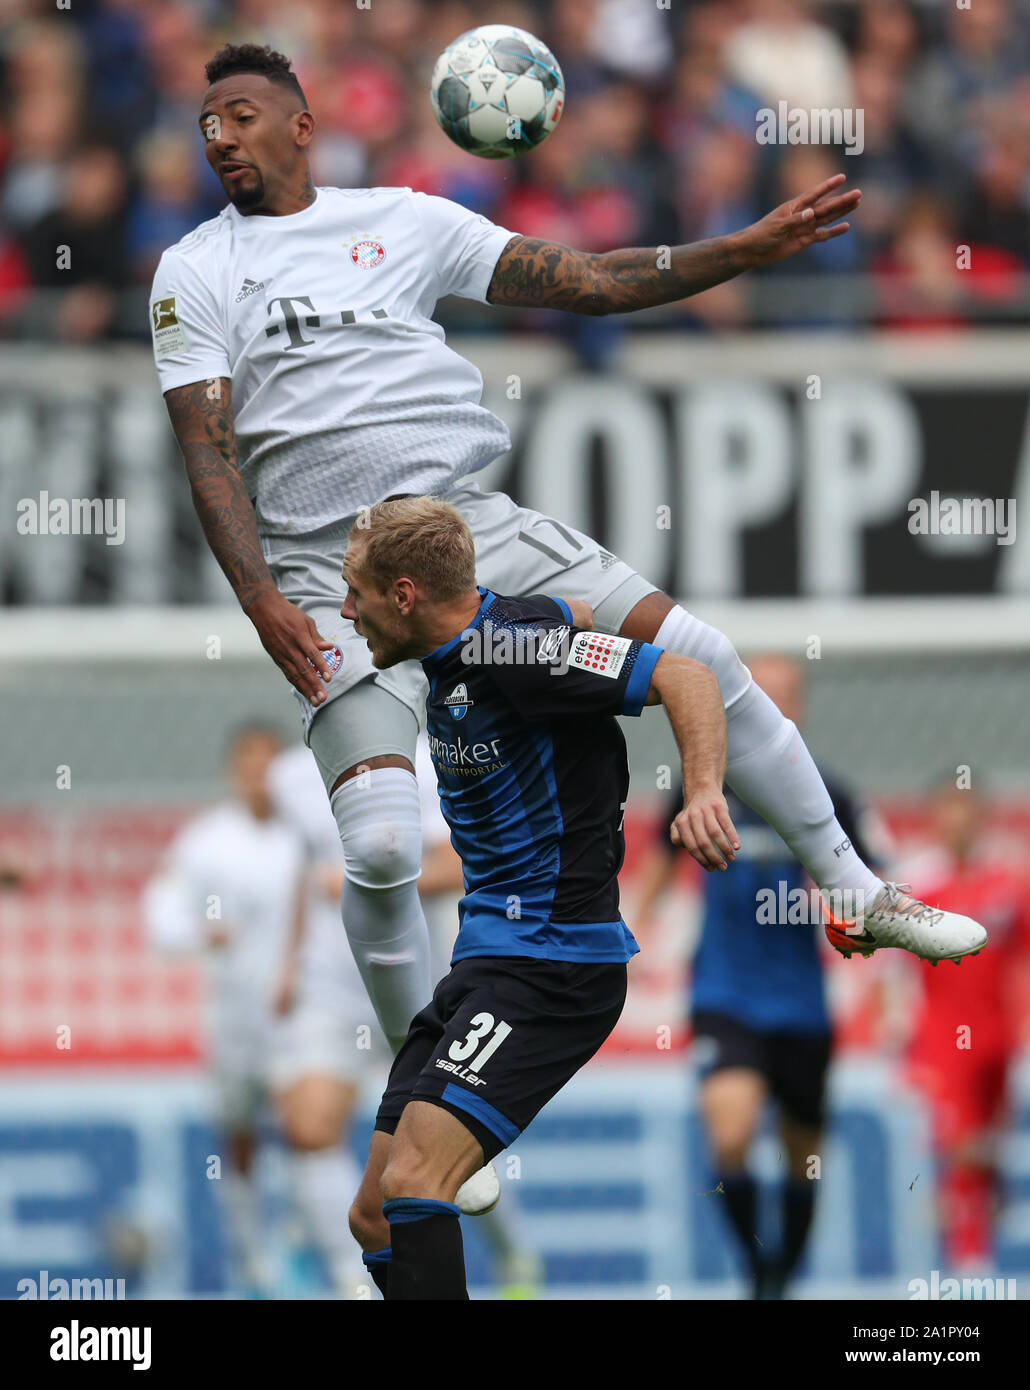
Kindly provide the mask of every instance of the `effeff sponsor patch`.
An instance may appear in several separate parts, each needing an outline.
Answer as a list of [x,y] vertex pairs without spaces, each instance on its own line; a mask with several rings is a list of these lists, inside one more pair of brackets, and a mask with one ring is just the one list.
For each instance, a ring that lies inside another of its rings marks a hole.
[[592,671],[614,678],[619,675],[631,644],[631,639],[593,632],[578,632],[571,645],[569,666]]

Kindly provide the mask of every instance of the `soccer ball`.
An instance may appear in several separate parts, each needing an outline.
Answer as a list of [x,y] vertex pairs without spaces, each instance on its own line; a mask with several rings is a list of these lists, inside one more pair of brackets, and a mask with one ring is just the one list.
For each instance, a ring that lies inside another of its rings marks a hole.
[[486,158],[497,159],[521,155],[538,146],[556,126],[564,106],[564,81],[557,60],[542,42],[522,29],[503,25],[486,25],[466,32],[450,44],[437,61],[431,78],[431,100],[436,119],[447,136],[464,151]]

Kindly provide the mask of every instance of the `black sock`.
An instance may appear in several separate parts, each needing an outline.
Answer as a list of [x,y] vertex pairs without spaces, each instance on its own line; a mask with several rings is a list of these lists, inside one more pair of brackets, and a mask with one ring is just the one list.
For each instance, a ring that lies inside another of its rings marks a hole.
[[389,1270],[392,1257],[392,1249],[388,1246],[381,1250],[373,1252],[363,1252],[362,1259],[371,1277],[385,1300],[388,1296]]
[[720,1181],[726,1198],[726,1209],[736,1233],[742,1245],[750,1267],[754,1274],[762,1264],[762,1249],[757,1239],[756,1222],[757,1203],[756,1198],[756,1184],[747,1171],[739,1171],[721,1177]]
[[805,1179],[791,1179],[785,1184],[783,1192],[783,1218],[781,1255],[779,1263],[784,1278],[792,1272],[801,1258],[813,1219],[817,1182]]
[[453,1204],[429,1199],[409,1198],[392,1198],[383,1203],[383,1212],[390,1224],[392,1257],[389,1265],[388,1300],[468,1300],[459,1208]]

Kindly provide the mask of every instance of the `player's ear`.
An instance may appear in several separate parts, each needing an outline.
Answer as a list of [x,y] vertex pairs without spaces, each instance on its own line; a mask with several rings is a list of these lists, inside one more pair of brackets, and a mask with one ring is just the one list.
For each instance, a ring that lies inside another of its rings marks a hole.
[[416,587],[412,580],[405,578],[400,578],[395,581],[394,588],[394,595],[399,611],[407,616],[413,610],[417,596]]
[[294,115],[295,142],[298,148],[305,148],[312,140],[316,124],[315,119],[311,112],[304,110]]

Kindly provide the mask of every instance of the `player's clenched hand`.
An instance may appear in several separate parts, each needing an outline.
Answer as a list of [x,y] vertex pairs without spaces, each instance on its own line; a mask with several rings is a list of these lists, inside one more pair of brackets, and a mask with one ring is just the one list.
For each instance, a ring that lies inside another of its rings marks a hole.
[[324,702],[327,696],[319,681],[330,681],[332,673],[321,654],[332,649],[336,645],[321,636],[313,620],[276,590],[271,590],[257,599],[247,610],[265,649],[297,690],[316,706]]
[[673,821],[670,830],[671,843],[684,847],[705,870],[725,870],[735,857],[734,851],[740,848],[739,838],[732,821],[726,800],[718,787],[692,794]]
[[735,235],[737,247],[749,267],[770,265],[783,260],[815,242],[826,241],[846,233],[850,224],[839,220],[857,207],[862,195],[859,189],[836,193],[847,176],[840,173],[775,209],[763,218]]

